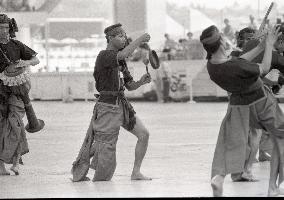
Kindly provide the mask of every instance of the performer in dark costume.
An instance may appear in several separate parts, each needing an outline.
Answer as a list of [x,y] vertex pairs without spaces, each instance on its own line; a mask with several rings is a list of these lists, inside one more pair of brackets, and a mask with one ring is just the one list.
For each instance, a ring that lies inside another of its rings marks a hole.
[[[252,167],[256,160],[256,155],[259,148],[259,161],[263,161],[270,160],[272,152],[273,146],[270,138],[268,133],[261,129],[257,129],[250,127],[247,150],[249,152],[247,159],[245,163],[244,172],[240,173],[235,173],[231,174],[232,180],[236,182],[241,181],[256,181],[256,180],[252,173]],[[242,51],[234,51],[230,54],[238,57],[245,53],[247,53],[242,50],[253,37],[255,33],[254,29],[248,27],[239,31],[237,38],[237,46]],[[278,89],[280,79],[279,76],[279,70],[273,69],[264,77],[262,77],[263,83],[272,88],[273,89],[276,85]],[[278,47],[281,42],[280,37],[277,41],[274,46]],[[255,43],[256,45],[259,43]]]
[[[33,111],[28,94],[29,89],[30,89],[29,74],[25,67],[38,64],[39,60],[36,56],[36,52],[19,41],[13,39],[17,30],[16,20],[8,18],[8,16],[4,14],[0,14],[0,106],[1,108],[0,119],[0,175],[8,175],[3,163],[13,163],[11,169],[17,176],[19,173],[19,164],[21,156],[29,151],[22,119],[26,111],[30,123],[27,111]],[[33,127],[29,122],[28,129],[30,131],[34,131]],[[41,129],[44,124],[41,123]],[[37,121],[34,123],[38,124]]]
[[[107,49],[100,52],[97,58],[95,66],[94,75],[96,82],[96,88],[99,93],[98,100],[94,108],[92,119],[83,144],[77,158],[72,167],[73,181],[83,181],[89,179],[86,177],[89,167],[95,170],[93,181],[107,181],[112,179],[116,166],[116,147],[119,131],[121,126],[133,134],[138,138],[135,151],[135,158],[134,165],[131,177],[132,180],[152,180],[140,173],[140,168],[147,149],[149,137],[149,133],[137,115],[129,101],[126,98],[124,94],[124,88],[130,90],[134,90],[151,81],[151,77],[148,73],[143,75],[139,81],[134,81],[128,69],[125,59],[131,55],[138,46],[150,40],[149,34],[144,34],[126,46],[127,36],[121,24],[116,24],[106,28],[104,32],[107,40]],[[90,158],[93,157],[91,164],[90,163]]]
[[[278,94],[279,91],[284,83],[284,78],[283,74],[284,70],[284,61],[283,50],[284,52],[283,46],[284,36],[282,34],[274,45],[274,48],[272,52],[271,69],[270,68],[271,71],[267,76],[263,78],[264,83],[269,86],[272,90],[274,94]],[[259,155],[258,160],[261,161],[269,161],[271,158],[272,147],[272,143],[270,138],[266,131],[262,130],[263,134],[261,134],[261,137],[259,147]],[[243,42],[243,47],[242,45],[243,52],[241,53],[245,53],[256,47],[259,43],[259,41],[255,39],[247,39],[249,33],[250,37],[252,37],[255,31],[253,30],[249,30],[249,28],[246,28],[242,30],[243,33],[241,38]],[[263,52],[251,61],[258,63],[259,63],[263,57],[264,53]],[[280,73],[278,72],[277,79],[275,80],[271,80],[270,75],[274,76],[273,75],[274,71],[275,72],[275,74],[279,69]],[[283,34],[283,28],[281,26],[281,30]],[[279,26],[281,25],[276,25]]]
[[[274,143],[274,147],[272,155],[268,193],[268,196],[276,196],[280,194],[279,184],[283,181],[284,137],[284,115],[270,89],[264,85],[260,77],[265,75],[269,72],[271,62],[273,45],[280,34],[278,29],[274,28],[270,30],[265,40],[252,50],[240,56],[239,58],[230,56],[231,48],[215,26],[210,26],[202,32],[200,39],[207,53],[208,62],[207,67],[211,80],[228,92],[231,93],[227,113],[222,123],[220,130],[212,164],[211,183],[214,196],[222,196],[224,179],[227,174],[238,173],[243,172],[247,154],[246,150],[248,139],[249,128],[264,128],[270,133]],[[261,63],[257,64],[250,61],[263,51],[265,46],[264,56]],[[278,177],[279,183],[276,182]]]

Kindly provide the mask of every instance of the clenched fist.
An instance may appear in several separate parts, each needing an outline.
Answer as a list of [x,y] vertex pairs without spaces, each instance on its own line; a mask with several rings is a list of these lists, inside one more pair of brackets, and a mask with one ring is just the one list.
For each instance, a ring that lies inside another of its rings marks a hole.
[[140,83],[143,85],[151,82],[151,78],[150,74],[144,74],[140,79]]
[[144,42],[149,42],[150,38],[151,38],[149,34],[147,33],[145,33],[141,36],[140,37],[142,41],[141,40],[142,44]]
[[144,58],[142,62],[146,65],[150,64],[149,63],[149,59],[148,58]]
[[20,60],[16,61],[16,68],[21,68],[29,66],[29,65],[28,61],[23,60]]

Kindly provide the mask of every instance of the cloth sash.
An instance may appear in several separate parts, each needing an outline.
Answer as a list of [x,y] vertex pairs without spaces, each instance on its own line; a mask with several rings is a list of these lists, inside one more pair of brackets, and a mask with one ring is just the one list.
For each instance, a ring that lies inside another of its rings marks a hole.
[[131,130],[133,129],[135,124],[136,124],[136,120],[135,115],[136,113],[133,108],[129,101],[127,100],[123,91],[101,91],[99,95],[96,94],[96,98],[97,96],[98,98],[103,95],[110,95],[118,97],[118,101],[119,101],[122,103],[123,107],[124,120],[123,127],[130,131]]
[[73,181],[74,182],[83,181],[87,174],[90,166],[90,156],[91,158],[90,152],[92,144],[94,140],[93,121],[94,117],[93,116],[85,137],[85,138],[78,155],[76,159],[73,163],[72,166],[71,173],[73,176],[72,182]]

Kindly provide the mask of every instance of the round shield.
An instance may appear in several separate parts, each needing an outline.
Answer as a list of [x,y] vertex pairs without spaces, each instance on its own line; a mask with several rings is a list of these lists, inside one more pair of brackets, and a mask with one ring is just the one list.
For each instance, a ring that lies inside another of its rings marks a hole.
[[18,64],[11,64],[7,67],[6,68],[4,72],[5,75],[9,77],[14,77],[18,76],[18,75],[23,73],[25,70],[24,68],[17,68],[16,65]]
[[159,58],[158,57],[156,51],[152,50],[150,50],[149,53],[149,60],[151,65],[153,69],[158,69],[160,66]]

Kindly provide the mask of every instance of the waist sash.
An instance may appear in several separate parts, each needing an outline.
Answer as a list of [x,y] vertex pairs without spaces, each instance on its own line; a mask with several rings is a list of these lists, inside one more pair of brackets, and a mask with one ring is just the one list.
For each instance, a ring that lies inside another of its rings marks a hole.
[[125,96],[124,91],[101,91],[100,94],[96,94],[94,95],[98,98],[101,96],[105,95],[109,95],[114,96],[118,98],[118,101],[122,103],[123,110],[124,120],[123,126],[128,130],[132,130],[133,129],[136,122],[135,115],[136,113],[133,108],[129,101],[127,100]]

